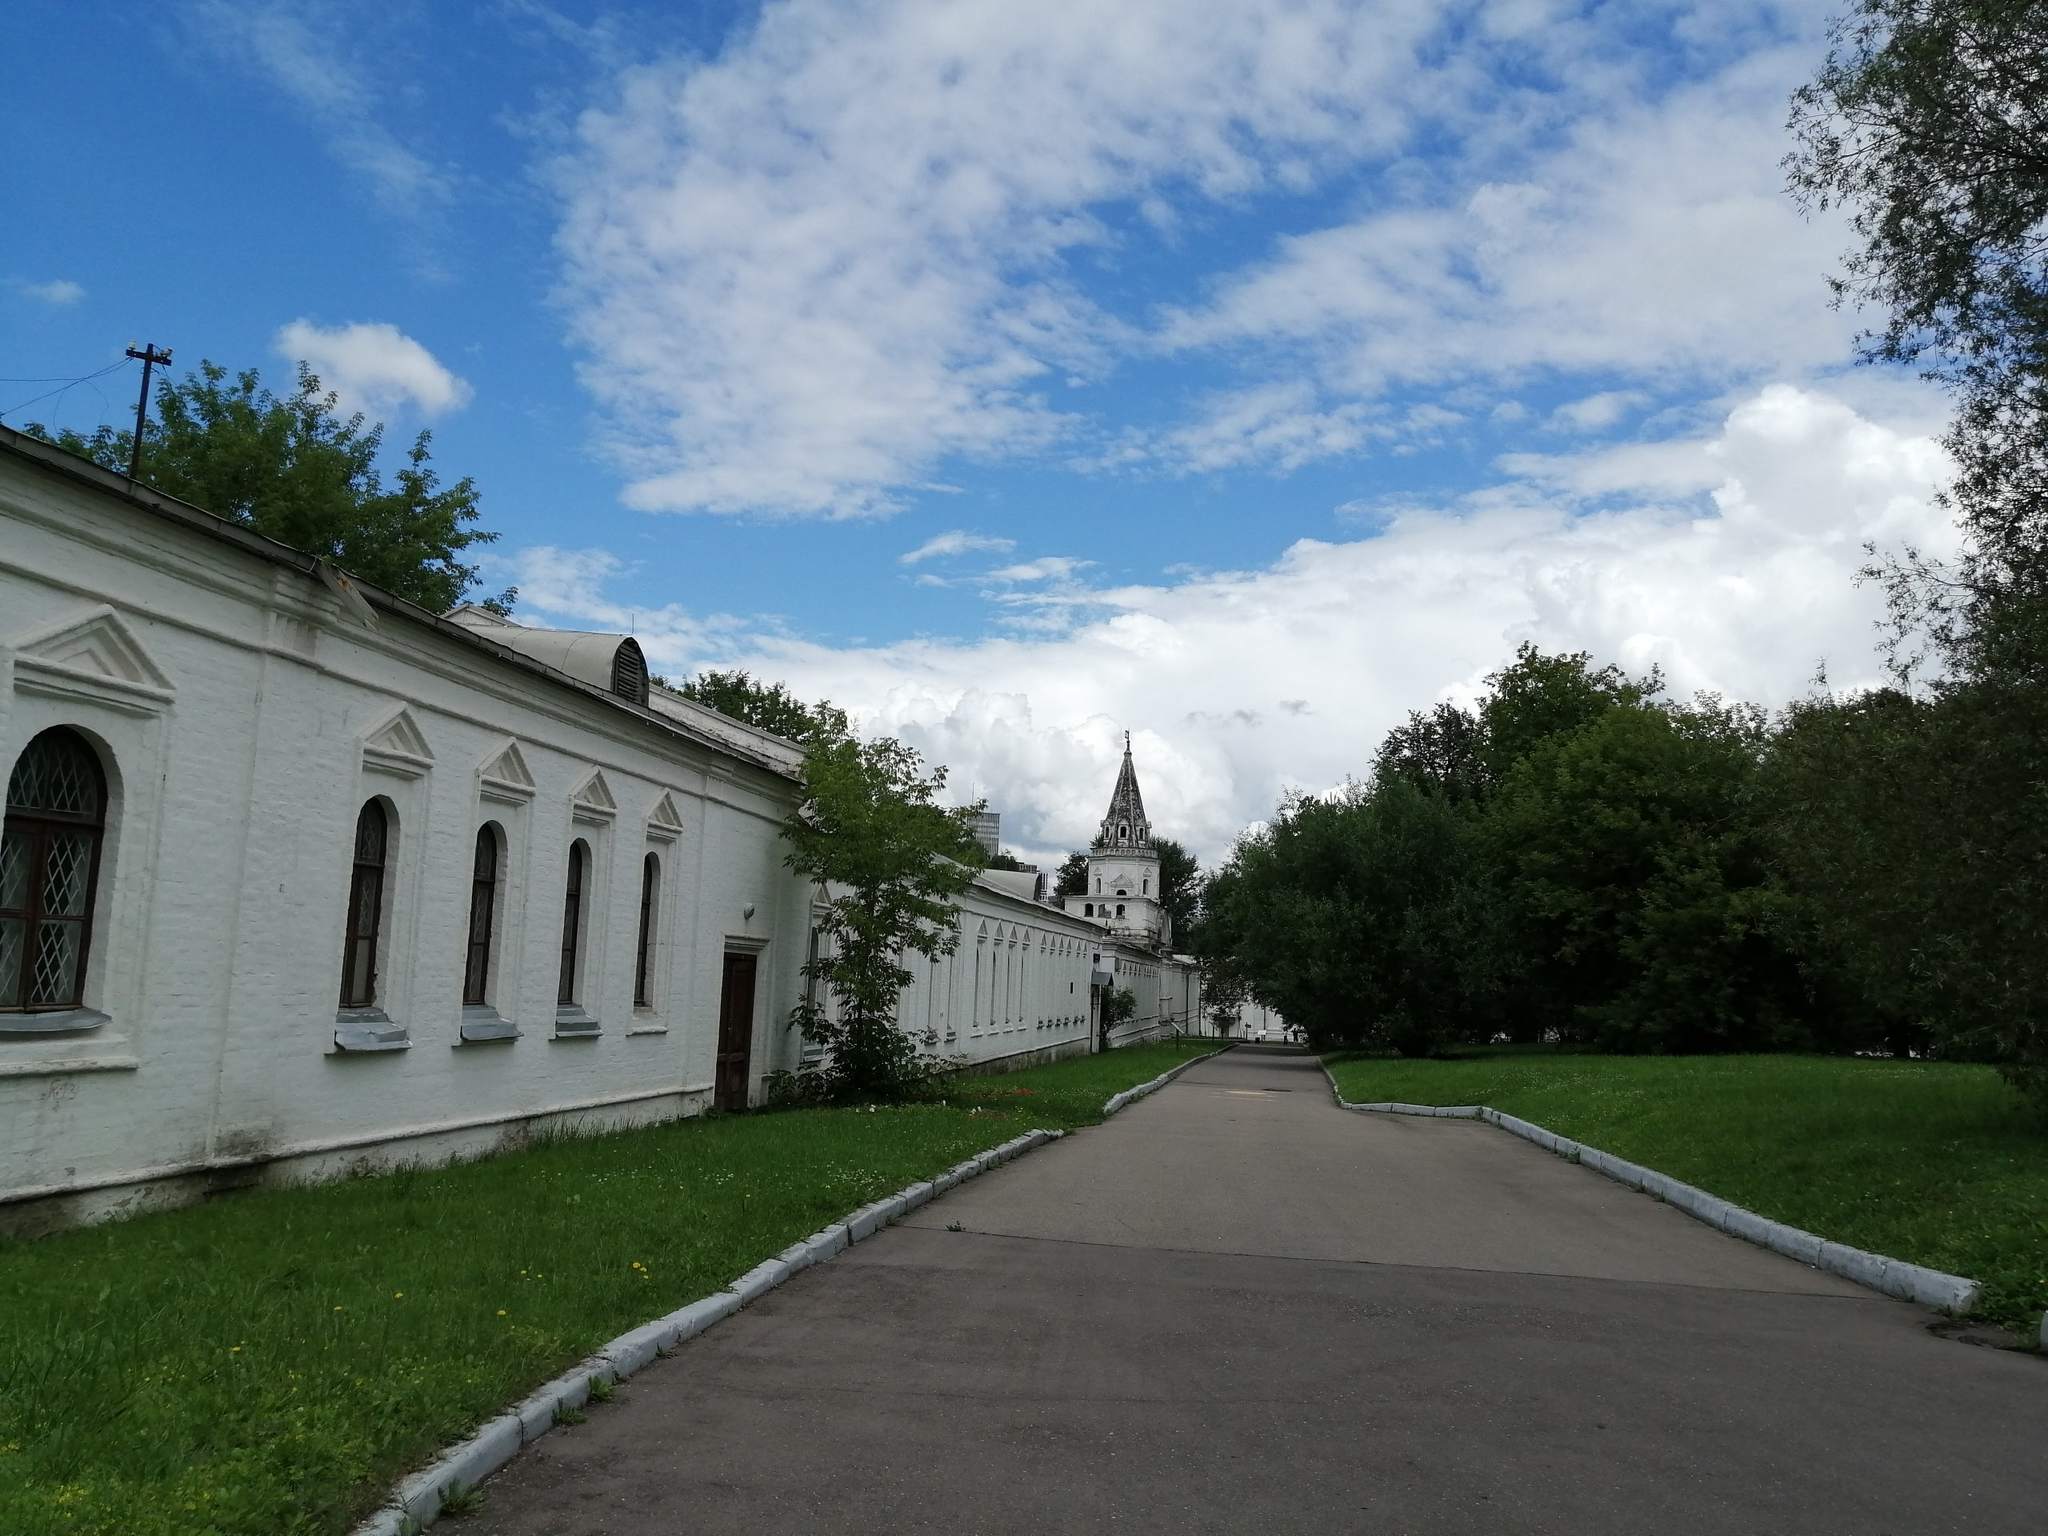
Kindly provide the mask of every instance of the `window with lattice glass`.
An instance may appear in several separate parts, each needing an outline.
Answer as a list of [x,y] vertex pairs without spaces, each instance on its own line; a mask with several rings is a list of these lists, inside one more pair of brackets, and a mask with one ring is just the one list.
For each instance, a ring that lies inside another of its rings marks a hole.
[[107,796],[105,775],[93,748],[76,731],[58,727],[35,736],[17,761],[9,778],[0,841],[0,1012],[32,1012],[71,1009],[82,1005]]

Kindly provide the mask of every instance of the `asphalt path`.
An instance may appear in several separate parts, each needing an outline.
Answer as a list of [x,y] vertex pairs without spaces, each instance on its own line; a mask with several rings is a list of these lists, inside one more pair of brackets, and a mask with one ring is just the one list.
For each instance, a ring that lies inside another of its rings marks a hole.
[[2048,1362],[1938,1337],[1928,1314],[1745,1244],[1479,1122],[1360,1115],[1336,1109],[1312,1057],[1239,1046],[1115,1117],[949,1193],[883,1234],[802,1275],[629,1381],[583,1425],[549,1434],[486,1486],[486,1506],[462,1528],[513,1536],[789,1531],[1283,1531],[1644,1533],[2008,1533],[2048,1532]]

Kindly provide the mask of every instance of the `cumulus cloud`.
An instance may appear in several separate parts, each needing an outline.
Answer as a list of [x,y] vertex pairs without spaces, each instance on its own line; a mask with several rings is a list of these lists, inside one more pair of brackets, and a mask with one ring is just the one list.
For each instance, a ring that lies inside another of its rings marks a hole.
[[[1708,431],[1658,444],[1527,462],[1488,489],[1445,503],[1392,510],[1370,538],[1300,541],[1260,570],[1189,574],[1168,584],[1094,588],[1076,596],[1072,622],[1048,632],[838,648],[743,619],[700,620],[672,609],[638,619],[642,642],[666,671],[736,664],[852,707],[865,728],[899,735],[952,768],[960,796],[988,795],[1016,846],[1049,856],[1090,836],[1130,728],[1155,825],[1213,859],[1289,785],[1323,788],[1367,767],[1378,737],[1409,709],[1472,693],[1519,641],[1586,649],[1638,669],[1660,665],[1678,695],[1705,688],[1777,705],[1802,692],[1818,662],[1843,686],[1879,680],[1872,629],[1881,601],[1852,580],[1866,539],[1948,549],[1953,532],[1930,498],[1947,465],[1933,438],[1865,415],[1832,394],[1778,384],[1742,395]],[[622,568],[611,555],[550,552],[534,573],[515,567],[527,607],[558,622],[620,624],[631,616],[603,596]]]
[[66,279],[55,279],[42,282],[18,281],[11,285],[24,295],[39,302],[56,307],[65,307],[80,302],[87,293],[82,284]]
[[327,328],[302,318],[281,327],[275,338],[275,351],[289,362],[306,361],[327,388],[339,395],[344,413],[359,410],[374,418],[410,405],[429,417],[465,407],[474,396],[470,385],[439,362],[427,348],[388,323],[359,323]]
[[1006,553],[1015,548],[1015,541],[1005,537],[986,535],[956,529],[940,533],[898,557],[899,564],[911,565],[935,558],[949,558],[972,552]]

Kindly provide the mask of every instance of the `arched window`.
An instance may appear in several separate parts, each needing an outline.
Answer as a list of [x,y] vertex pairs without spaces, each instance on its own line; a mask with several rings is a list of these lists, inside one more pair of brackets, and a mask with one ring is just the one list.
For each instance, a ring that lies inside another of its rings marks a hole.
[[576,1001],[578,952],[583,918],[582,907],[583,888],[589,855],[587,844],[580,838],[571,844],[567,869],[558,989],[558,1005],[569,1005]]
[[1094,902],[1084,902],[1084,916],[1092,917],[1094,914]]
[[478,831],[474,853],[471,907],[469,917],[463,1000],[466,1005],[483,1006],[487,1001],[497,887],[500,874],[499,830],[495,822],[487,822]]
[[659,864],[657,856],[650,852],[644,856],[636,961],[634,1002],[636,1007],[652,1008],[652,967],[656,911],[658,902]]
[[356,826],[352,876],[346,922],[339,1006],[346,1008],[369,1008],[375,1005],[379,945],[389,838],[389,819],[381,801],[372,798],[362,806]]
[[1125,905],[1122,903],[1117,903],[1115,911],[1118,918],[1125,916]]
[[60,727],[44,731],[29,742],[10,774],[5,803],[4,833],[0,833],[0,1012],[27,1012],[69,1009],[82,1004],[107,795],[104,774],[95,751],[78,732]]
[[1095,879],[1095,893],[1099,896],[1102,892],[1102,881],[1099,875]]
[[1145,877],[1141,882],[1141,895],[1149,895],[1149,877]]
[[1120,823],[1118,829],[1118,840],[1121,842],[1128,842],[1129,838],[1129,825],[1126,823]]

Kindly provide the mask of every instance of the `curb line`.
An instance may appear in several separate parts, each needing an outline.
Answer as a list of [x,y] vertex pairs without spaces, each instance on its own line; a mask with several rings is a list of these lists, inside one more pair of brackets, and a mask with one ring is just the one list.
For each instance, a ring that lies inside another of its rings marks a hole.
[[1228,1042],[1217,1049],[1192,1058],[1171,1068],[1154,1079],[1114,1095],[1105,1103],[1103,1112],[1106,1119],[1131,1103],[1155,1092],[1189,1069],[1232,1048],[1236,1042]]
[[[1726,1233],[1892,1297],[1961,1316],[1974,1305],[1982,1289],[1977,1281],[1826,1240],[1816,1234],[1764,1217],[1669,1176],[1551,1132],[1545,1128],[1486,1106],[1426,1106],[1392,1102],[1354,1103],[1345,1100],[1326,1064],[1322,1064],[1338,1107],[1357,1112],[1482,1120],[1634,1189],[1652,1195],[1693,1218]],[[2048,1343],[2048,1317],[2043,1317],[2044,1343]]]
[[[952,1188],[1067,1134],[1058,1130],[1034,1129],[962,1162],[931,1180],[921,1181],[859,1209],[751,1269],[724,1288],[617,1337],[565,1373],[548,1382],[401,1481],[385,1505],[352,1529],[351,1536],[411,1536],[439,1519],[445,1494],[453,1487],[475,1487],[552,1429],[561,1410],[580,1410],[589,1399],[592,1380],[623,1380],[814,1264],[823,1263]],[[1104,1106],[1104,1117],[1157,1090],[1188,1069],[1231,1048],[1227,1046],[1187,1060],[1146,1083],[1113,1096]]]

